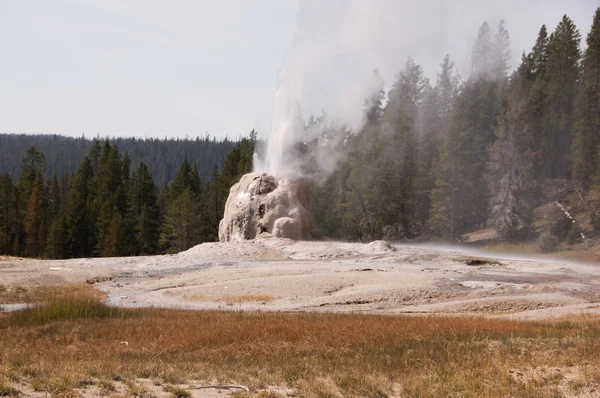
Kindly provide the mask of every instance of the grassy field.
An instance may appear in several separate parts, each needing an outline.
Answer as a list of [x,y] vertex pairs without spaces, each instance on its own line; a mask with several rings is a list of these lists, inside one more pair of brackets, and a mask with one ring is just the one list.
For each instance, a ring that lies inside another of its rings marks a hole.
[[588,241],[588,248],[581,243],[570,245],[562,244],[557,247],[556,250],[550,253],[541,253],[535,241],[529,241],[517,243],[497,242],[499,243],[490,243],[481,247],[482,250],[510,255],[531,255],[539,257],[587,263],[600,263],[600,239],[595,238]]
[[[600,396],[600,320],[574,317],[549,323],[529,323],[470,317],[409,317],[299,313],[199,312],[176,310],[110,308],[104,305],[98,293],[88,287],[73,287],[47,293],[37,307],[24,311],[0,315],[0,396],[19,395],[19,385],[54,396],[73,396],[93,386],[107,396],[153,396],[140,385],[139,379],[151,380],[173,396],[188,396],[190,390],[184,386],[192,383],[244,384],[251,391],[234,393],[238,397],[281,397],[281,393],[265,393],[266,387],[275,385],[290,389],[297,397],[531,397]],[[127,386],[126,391],[116,391],[115,382]]]

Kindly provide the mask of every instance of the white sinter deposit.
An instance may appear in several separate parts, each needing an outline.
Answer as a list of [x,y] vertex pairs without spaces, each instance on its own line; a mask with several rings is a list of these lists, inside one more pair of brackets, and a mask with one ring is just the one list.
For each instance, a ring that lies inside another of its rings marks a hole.
[[240,181],[231,188],[225,207],[224,216],[219,225],[219,238],[221,242],[243,241],[263,237],[272,237],[287,238],[297,240],[307,240],[313,238],[313,226],[311,210],[311,184],[307,179],[279,180],[272,175],[265,173],[250,173],[243,176]]

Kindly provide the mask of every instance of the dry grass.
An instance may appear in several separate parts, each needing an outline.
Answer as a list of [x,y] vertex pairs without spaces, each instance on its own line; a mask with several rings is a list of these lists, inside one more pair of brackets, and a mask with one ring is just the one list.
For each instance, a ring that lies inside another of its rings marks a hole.
[[503,242],[499,243],[491,243],[481,247],[487,251],[512,255],[533,255],[539,257],[560,259],[570,261],[589,263],[600,263],[600,242],[598,239],[590,240],[587,248],[582,244],[576,244],[569,246],[565,244],[560,244],[556,251],[549,253],[540,253],[536,241],[529,241],[518,243]]
[[[266,303],[270,302],[276,299],[275,297],[266,295],[231,295],[218,297],[195,294],[191,295],[183,295],[184,299],[188,301],[201,301],[226,303],[228,305],[240,304],[249,302]],[[173,295],[169,292],[165,292],[166,295]]]
[[[48,286],[26,286],[18,285],[8,286],[0,283],[0,304],[27,303],[40,302],[46,300],[46,298],[53,295],[56,291],[56,287]],[[74,288],[67,285],[66,290],[71,290]]]
[[19,261],[28,260],[27,258],[17,257],[12,256],[0,255],[0,262],[5,261]]
[[[10,389],[11,383],[22,383],[57,396],[67,396],[77,389],[93,383],[109,396],[112,381],[131,383],[140,378],[157,380],[164,385],[180,385],[195,380],[248,385],[255,392],[270,385],[290,387],[301,397],[387,397],[398,396],[423,397],[459,396],[464,397],[551,397],[600,390],[600,320],[580,317],[545,323],[529,323],[480,318],[405,317],[302,313],[291,314],[281,313],[218,312],[147,309],[130,310],[110,308],[102,304],[92,288],[72,288],[47,297],[44,305],[0,318],[0,385]],[[571,369],[568,376],[539,377],[532,369]],[[172,396],[184,396],[185,391],[174,388]],[[515,377],[516,372],[533,377]]]
[[230,304],[236,304],[248,302],[257,302],[266,303],[275,300],[275,297],[270,296],[266,295],[240,295],[236,296],[225,296],[217,299],[216,301],[225,303]]

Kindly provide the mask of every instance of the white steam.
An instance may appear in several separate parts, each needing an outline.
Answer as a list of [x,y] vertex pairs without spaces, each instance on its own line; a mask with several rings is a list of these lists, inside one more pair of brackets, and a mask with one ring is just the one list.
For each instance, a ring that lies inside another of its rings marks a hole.
[[[301,174],[299,161],[292,155],[298,142],[308,142],[328,130],[328,140],[311,149],[313,162],[323,176],[334,170],[341,155],[336,149],[348,129],[356,131],[363,126],[365,102],[382,88],[383,83],[373,78],[373,70],[377,69],[386,86],[390,86],[410,55],[433,82],[440,62],[449,53],[463,77],[471,74],[471,50],[480,25],[487,20],[493,31],[501,19],[505,19],[513,42],[513,54],[519,54],[532,46],[540,26],[545,23],[552,29],[564,13],[571,9],[568,1],[558,1],[549,6],[510,0],[499,2],[472,0],[453,2],[441,0],[422,1],[380,0],[300,0],[294,43],[280,73],[274,108],[271,130],[266,148],[260,159],[255,160],[255,171],[268,172],[280,177],[289,177]],[[307,130],[306,123],[310,116],[319,116],[324,109],[328,119]]]

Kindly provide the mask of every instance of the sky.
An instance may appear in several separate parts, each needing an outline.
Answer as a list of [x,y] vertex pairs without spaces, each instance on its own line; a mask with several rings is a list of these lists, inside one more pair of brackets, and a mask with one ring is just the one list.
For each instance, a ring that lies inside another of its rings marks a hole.
[[[57,0],[0,0],[0,133],[48,133],[76,136],[194,137],[209,134],[218,138],[246,136],[254,127],[263,138],[269,136],[279,75],[291,57],[301,57],[293,46],[319,49],[308,53],[311,64],[306,68],[309,94],[302,97],[302,106],[311,113],[325,104],[344,103],[344,88],[357,73],[378,68],[388,86],[408,56],[412,55],[434,81],[438,63],[448,52],[463,76],[468,75],[471,46],[479,25],[486,19],[493,24],[503,18],[511,36],[514,68],[523,50],[531,49],[541,24],[546,23],[551,32],[565,13],[574,20],[584,40],[600,0],[513,0],[497,1],[457,0],[453,1],[431,0],[411,1],[393,0]],[[323,100],[334,96],[338,101]],[[339,73],[347,69],[356,73]]]

